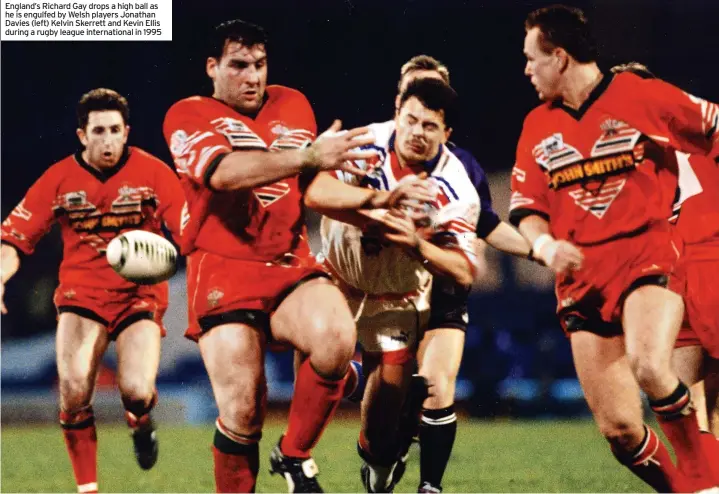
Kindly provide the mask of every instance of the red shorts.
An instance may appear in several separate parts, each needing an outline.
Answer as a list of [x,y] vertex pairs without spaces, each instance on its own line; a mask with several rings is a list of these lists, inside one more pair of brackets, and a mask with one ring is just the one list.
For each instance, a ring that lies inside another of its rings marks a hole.
[[61,284],[55,291],[54,300],[58,313],[69,312],[99,322],[105,326],[112,340],[116,339],[119,333],[138,320],[147,319],[155,321],[160,328],[162,336],[166,336],[166,331],[162,323],[163,318],[168,306],[168,282],[163,282],[153,285],[140,285],[131,290],[110,290]]
[[701,346],[715,359],[719,359],[719,283],[719,242],[693,245],[686,245],[680,266],[685,282],[685,320],[677,338],[676,347]]
[[189,315],[189,327],[184,336],[197,342],[200,336],[216,326],[233,322],[247,324],[264,331],[269,335],[269,321],[272,313],[292,290],[303,281],[312,278],[329,276],[313,258],[303,259],[293,258],[297,261],[289,264],[233,259],[202,251],[197,251],[187,256],[187,280]]
[[682,280],[676,276],[675,268],[680,252],[667,223],[659,223],[638,234],[598,245],[582,247],[584,262],[581,270],[564,275],[557,275],[556,291],[558,306],[557,312],[564,330],[569,333],[579,330],[585,330],[604,336],[622,335],[621,318],[624,300],[633,289],[649,284],[664,286],[682,295]]

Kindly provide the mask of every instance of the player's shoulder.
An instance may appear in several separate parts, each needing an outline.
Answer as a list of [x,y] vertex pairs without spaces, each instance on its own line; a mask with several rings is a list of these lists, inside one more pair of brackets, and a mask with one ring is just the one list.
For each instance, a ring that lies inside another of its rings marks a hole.
[[169,169],[165,162],[148,152],[136,146],[128,146],[129,160],[131,160],[139,165],[146,167],[159,168],[167,168]]
[[166,116],[166,120],[180,115],[195,114],[202,114],[218,108],[218,105],[224,105],[213,98],[202,96],[192,96],[180,100],[173,104],[168,110]]
[[478,197],[475,187],[464,164],[447,146],[443,146],[442,155],[433,176],[438,176],[450,183],[452,187],[456,189],[459,198],[471,200]]
[[269,85],[266,89],[267,98],[269,103],[282,104],[296,104],[309,105],[309,100],[302,92],[296,89],[281,85]]

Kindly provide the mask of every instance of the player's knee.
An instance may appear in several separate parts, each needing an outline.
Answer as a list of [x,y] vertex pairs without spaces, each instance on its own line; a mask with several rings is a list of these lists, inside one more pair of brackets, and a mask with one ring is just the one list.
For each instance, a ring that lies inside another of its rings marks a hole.
[[123,402],[144,403],[148,404],[153,400],[155,389],[154,383],[138,377],[130,379],[121,379],[119,386],[120,392]]
[[310,351],[310,357],[313,365],[317,371],[327,375],[344,375],[355,350],[356,340],[356,329],[354,320],[345,321],[337,320],[317,325]]
[[623,420],[609,421],[599,424],[600,432],[615,450],[622,451],[631,451],[643,440],[644,432],[643,424],[639,423],[633,423]]
[[425,402],[425,407],[433,409],[442,408],[451,405],[454,401],[454,396],[456,381],[456,374],[451,373],[444,370],[435,370],[428,372],[420,372],[420,374],[427,378],[431,386],[430,391],[431,395]]
[[644,389],[652,386],[666,377],[666,374],[672,372],[669,363],[647,352],[629,353],[629,361],[634,375],[640,387]]
[[90,405],[93,392],[93,388],[86,379],[74,378],[61,378],[59,381],[59,389],[62,408],[66,410],[71,410],[78,409]]
[[261,406],[255,399],[242,399],[242,397],[237,397],[220,408],[220,418],[223,424],[229,429],[243,435],[251,435],[261,433],[264,420],[264,414]]

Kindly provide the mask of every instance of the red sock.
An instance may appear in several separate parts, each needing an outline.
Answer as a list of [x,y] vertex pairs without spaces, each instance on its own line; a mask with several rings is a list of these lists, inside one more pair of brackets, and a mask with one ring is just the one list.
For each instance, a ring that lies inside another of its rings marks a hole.
[[702,431],[701,435],[705,454],[712,468],[712,472],[714,476],[714,480],[718,486],[719,484],[719,442],[711,432]]
[[237,434],[224,427],[219,418],[216,422],[213,450],[216,493],[245,493],[254,492],[259,468],[259,450],[258,445],[259,435],[250,437]]
[[668,397],[658,400],[650,400],[650,404],[658,419],[659,424],[673,447],[677,458],[677,466],[692,482],[690,489],[694,491],[710,488],[715,486],[710,464],[704,453],[704,447],[695,412],[692,408],[689,390],[681,381],[676,390]]
[[98,493],[97,474],[97,437],[92,406],[88,406],[73,412],[60,411],[59,418],[78,489],[79,493]]
[[687,492],[690,487],[689,481],[674,465],[668,450],[652,429],[645,425],[645,438],[637,449],[629,454],[619,451],[613,447],[612,451],[617,459],[638,477],[658,492]]
[[282,453],[287,456],[302,458],[310,458],[312,448],[317,444],[322,433],[332,417],[341,399],[347,376],[337,380],[331,380],[320,377],[310,364],[310,359],[306,359],[299,368],[296,379],[294,394],[290,408],[288,428],[280,446]]

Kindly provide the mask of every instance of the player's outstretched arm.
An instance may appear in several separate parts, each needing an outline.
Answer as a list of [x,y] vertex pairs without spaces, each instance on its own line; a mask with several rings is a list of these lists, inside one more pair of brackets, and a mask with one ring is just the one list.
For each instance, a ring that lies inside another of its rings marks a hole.
[[496,249],[506,253],[520,257],[528,257],[530,253],[531,247],[527,241],[517,230],[507,223],[502,221],[497,226],[491,233],[484,238],[488,244]]
[[0,247],[0,311],[5,315],[7,311],[4,301],[4,288],[7,281],[18,271],[20,264],[20,257],[17,251],[13,246],[3,243]]
[[434,200],[434,195],[430,190],[429,184],[423,178],[401,184],[392,191],[382,191],[355,186],[345,183],[326,173],[320,173],[307,188],[304,199],[306,206],[324,215],[336,220],[362,227],[371,216],[357,211],[363,210],[386,209],[397,207],[404,207],[415,208],[420,205]]
[[581,250],[571,243],[564,240],[556,240],[549,232],[549,225],[547,221],[538,215],[531,215],[523,218],[519,224],[519,231],[532,246],[533,255],[556,273],[563,273],[568,271],[581,269],[582,263],[584,258]]
[[303,149],[273,152],[255,151],[237,151],[224,155],[211,173],[209,184],[214,190],[243,190],[269,184],[306,171],[319,171],[341,169],[349,172],[362,173],[347,163],[355,160],[364,159],[375,155],[374,151],[359,151],[354,148],[374,143],[374,136],[365,136],[369,131],[368,127],[362,127],[339,133],[341,122],[337,119],[331,127],[309,146]]

